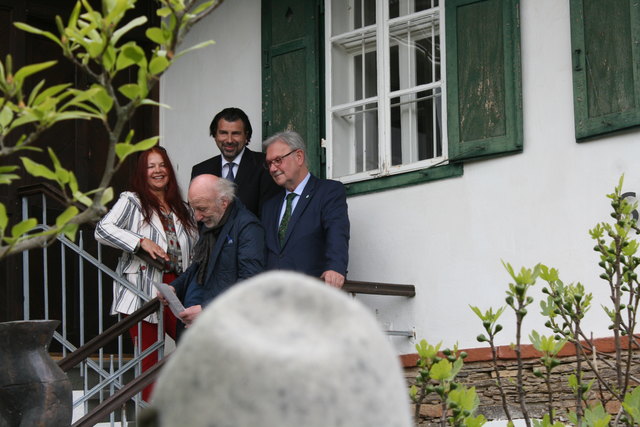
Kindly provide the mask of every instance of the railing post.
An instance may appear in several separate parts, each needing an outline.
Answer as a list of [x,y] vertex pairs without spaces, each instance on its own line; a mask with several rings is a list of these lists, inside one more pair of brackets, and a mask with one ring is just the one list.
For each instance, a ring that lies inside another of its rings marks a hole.
[[[22,256],[22,264],[23,272],[22,270],[23,282],[23,316],[24,320],[30,320],[29,303],[29,251],[23,251]],[[22,220],[26,220],[28,217],[28,203],[26,197],[22,197]]]
[[[49,293],[48,260],[48,248],[44,247],[42,250],[43,276],[44,308],[44,315],[45,319],[49,320]],[[47,224],[47,202],[46,198],[44,194],[41,195],[42,209],[42,224]]]

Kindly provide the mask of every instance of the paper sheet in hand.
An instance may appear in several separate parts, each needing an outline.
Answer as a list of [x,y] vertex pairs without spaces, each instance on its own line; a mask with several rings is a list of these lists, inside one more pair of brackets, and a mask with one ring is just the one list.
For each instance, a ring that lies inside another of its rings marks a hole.
[[169,286],[163,283],[153,282],[153,284],[156,288],[162,295],[168,303],[169,308],[176,317],[180,320],[179,313],[186,309]]

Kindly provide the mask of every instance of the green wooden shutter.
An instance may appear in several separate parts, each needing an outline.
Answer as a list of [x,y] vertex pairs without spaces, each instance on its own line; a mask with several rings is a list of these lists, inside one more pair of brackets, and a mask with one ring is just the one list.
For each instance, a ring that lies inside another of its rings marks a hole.
[[262,58],[263,78],[263,135],[265,139],[274,133],[285,130],[294,130],[301,134],[307,145],[307,159],[311,172],[318,176],[324,176],[321,164],[320,129],[323,115],[320,96],[321,91],[320,72],[322,52],[320,42],[322,22],[318,0],[262,0],[262,38],[263,54]]
[[449,157],[451,161],[497,155],[521,151],[523,146],[522,127],[519,7],[519,0],[445,0],[447,115],[448,123]]
[[571,0],[571,32],[573,63],[574,106],[576,139],[581,139],[622,129],[640,124],[640,13],[637,1],[625,0]]

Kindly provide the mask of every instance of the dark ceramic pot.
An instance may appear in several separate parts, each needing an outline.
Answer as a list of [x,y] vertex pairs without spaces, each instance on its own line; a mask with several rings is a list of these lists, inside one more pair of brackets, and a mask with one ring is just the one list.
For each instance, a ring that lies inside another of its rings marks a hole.
[[0,427],[9,426],[69,426],[72,418],[72,394],[70,380],[49,355],[47,348],[53,336],[54,331],[60,322],[56,320],[31,320],[0,323]]

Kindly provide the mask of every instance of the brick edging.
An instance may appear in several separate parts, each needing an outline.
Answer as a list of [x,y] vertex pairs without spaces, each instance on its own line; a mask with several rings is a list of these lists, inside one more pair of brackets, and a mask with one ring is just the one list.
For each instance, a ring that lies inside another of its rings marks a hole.
[[[460,349],[460,351],[465,351],[468,355],[464,360],[467,362],[492,361],[492,355],[490,347],[479,347],[475,348]],[[611,353],[615,351],[615,344],[614,337],[595,338],[593,342],[597,350],[606,353]],[[516,359],[516,354],[510,345],[497,346],[497,358],[500,360],[509,360]],[[419,358],[418,353],[402,354],[399,357],[403,368],[409,368],[417,366]],[[522,359],[529,359],[541,357],[542,354],[536,350],[531,344],[526,344],[521,346]],[[574,356],[576,353],[574,344],[569,343],[557,354],[561,357]],[[622,348],[627,348],[626,341],[626,337],[621,337],[622,341]]]

